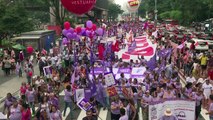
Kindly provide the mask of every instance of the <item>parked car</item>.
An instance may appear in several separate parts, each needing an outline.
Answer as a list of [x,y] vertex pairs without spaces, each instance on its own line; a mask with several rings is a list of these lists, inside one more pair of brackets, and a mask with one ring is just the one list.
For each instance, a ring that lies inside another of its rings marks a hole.
[[213,47],[213,40],[206,40],[204,41],[208,42],[209,49],[211,49],[212,51]]
[[208,41],[195,38],[192,39],[188,40],[187,40],[185,44],[186,47],[189,48],[190,48],[191,45],[194,41],[195,45],[195,50],[198,51],[208,51],[209,48]]

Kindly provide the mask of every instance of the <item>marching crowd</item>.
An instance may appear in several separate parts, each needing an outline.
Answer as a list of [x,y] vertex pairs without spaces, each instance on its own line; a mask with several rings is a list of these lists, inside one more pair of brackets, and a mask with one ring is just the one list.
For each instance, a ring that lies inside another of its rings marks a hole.
[[[139,109],[141,106],[143,120],[148,120],[148,107],[150,103],[163,100],[176,99],[184,99],[196,101],[196,119],[198,119],[202,107],[208,110],[208,113],[211,119],[213,119],[213,96],[212,92],[213,88],[212,84],[213,76],[213,59],[212,55],[206,55],[206,53],[196,54],[193,48],[189,49],[184,47],[181,49],[164,56],[158,55],[162,51],[171,49],[172,47],[170,43],[171,39],[165,36],[166,42],[159,37],[157,38],[150,37],[158,44],[157,53],[157,58],[156,62],[157,66],[155,69],[150,69],[149,66],[143,56],[139,56],[139,60],[127,62],[125,62],[120,59],[114,54],[108,53],[105,58],[106,64],[103,64],[99,61],[93,61],[90,55],[90,53],[85,50],[85,43],[74,45],[75,49],[66,45],[61,48],[61,52],[57,54],[49,53],[41,53],[37,51],[35,55],[36,60],[31,58],[27,59],[23,57],[23,52],[19,53],[17,61],[14,58],[14,51],[5,50],[2,68],[8,76],[14,70],[21,78],[23,73],[25,73],[27,81],[22,83],[20,90],[20,99],[13,97],[11,93],[8,93],[5,101],[3,113],[7,114],[8,118],[11,120],[29,120],[33,119],[44,120],[62,120],[62,116],[65,116],[67,108],[70,107],[70,119],[74,119],[74,112],[77,107],[76,103],[75,92],[77,88],[90,89],[91,84],[95,84],[96,90],[88,100],[93,107],[86,112],[86,116],[82,120],[97,120],[99,113],[98,109],[100,106],[104,108],[104,110],[108,109],[111,113],[111,120],[139,120]],[[98,76],[93,75],[93,80],[89,80],[88,74],[92,71],[93,66],[121,68],[130,67],[146,67],[145,78],[142,83],[137,80],[139,79],[125,78],[123,73],[120,74],[120,78],[116,80],[116,86],[120,86],[122,88],[126,88],[128,92],[128,96],[122,95],[124,94],[117,89],[118,95],[110,97],[107,92],[107,88],[103,74],[99,74]],[[170,108],[167,108],[161,120],[177,120],[177,118],[172,112]],[[118,27],[124,26],[125,30],[129,31],[134,24],[133,23],[118,25]],[[51,75],[45,75],[43,67],[51,66]],[[34,69],[35,64],[39,66],[40,75],[34,75]],[[111,27],[108,34],[113,35],[111,36],[117,35],[114,27]],[[64,112],[60,111],[60,101],[63,101],[64,105]],[[146,32],[142,30],[134,29],[133,32],[142,34]],[[63,90],[65,94],[63,99],[60,99],[59,93]],[[183,70],[182,78],[177,74]],[[183,84],[182,79],[186,80],[186,84]],[[35,105],[39,108],[36,112],[35,110]],[[124,33],[122,38],[125,39],[125,35]],[[138,23],[138,25],[142,25],[142,23]],[[70,79],[74,76],[74,80]]]

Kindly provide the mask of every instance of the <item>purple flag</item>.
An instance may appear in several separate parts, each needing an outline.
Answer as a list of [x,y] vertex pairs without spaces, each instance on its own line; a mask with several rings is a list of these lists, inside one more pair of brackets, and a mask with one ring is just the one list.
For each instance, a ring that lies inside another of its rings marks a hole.
[[104,100],[103,91],[104,89],[100,82],[99,82],[96,87],[96,89],[99,89],[95,92],[97,92],[96,97],[97,101],[103,105],[104,105]]
[[131,52],[135,50],[136,48],[136,41],[134,40],[128,48],[128,52]]
[[76,69],[75,69],[71,77],[71,83],[74,84],[75,78]]
[[151,70],[154,70],[157,66],[156,53],[148,62],[147,60],[147,64],[146,62],[148,68]]

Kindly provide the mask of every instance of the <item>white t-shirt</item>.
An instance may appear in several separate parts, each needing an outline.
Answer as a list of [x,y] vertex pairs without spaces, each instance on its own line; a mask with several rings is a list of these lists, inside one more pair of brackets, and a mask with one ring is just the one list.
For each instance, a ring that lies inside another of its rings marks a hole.
[[193,68],[196,69],[198,65],[198,63],[193,63]]
[[40,81],[38,80],[35,81],[35,84],[39,86],[41,86],[41,84],[45,82],[44,81],[43,79],[40,79]]
[[186,80],[186,82],[191,83],[195,82],[197,80],[193,77],[187,77]]
[[213,89],[213,87],[210,83],[208,86],[205,82],[202,87],[204,89],[204,93],[210,94]]
[[118,119],[121,120],[128,120],[128,116],[126,115],[122,116]]

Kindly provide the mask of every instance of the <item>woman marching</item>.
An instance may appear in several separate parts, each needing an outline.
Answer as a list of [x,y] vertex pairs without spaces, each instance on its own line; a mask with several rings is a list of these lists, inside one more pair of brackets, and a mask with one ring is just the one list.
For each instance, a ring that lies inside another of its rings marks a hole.
[[120,101],[118,97],[116,97],[112,99],[111,108],[111,120],[119,120],[120,116],[120,108],[124,107],[123,106],[121,100]]
[[143,120],[148,120],[148,106],[151,101],[152,103],[152,99],[153,99],[149,92],[150,91],[146,91],[145,95],[142,97],[141,101],[141,105],[143,112],[142,111]]

